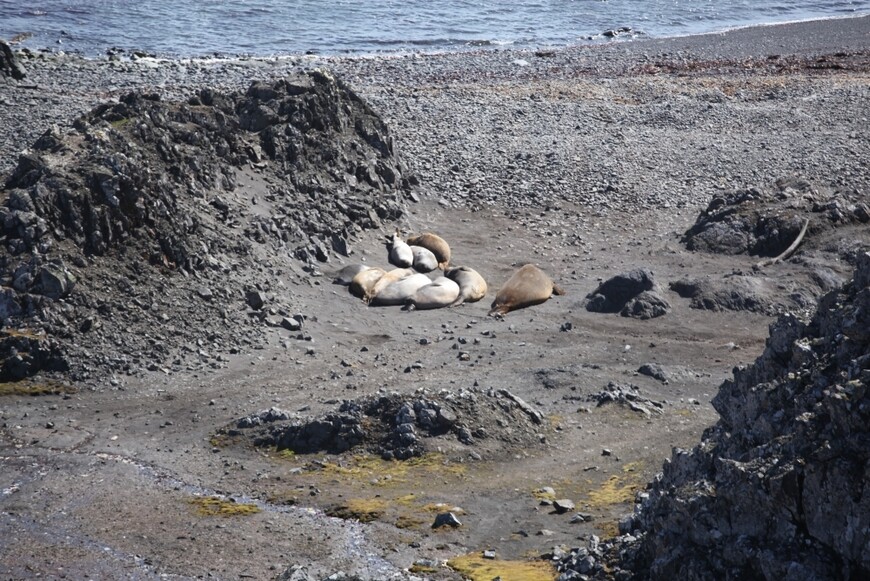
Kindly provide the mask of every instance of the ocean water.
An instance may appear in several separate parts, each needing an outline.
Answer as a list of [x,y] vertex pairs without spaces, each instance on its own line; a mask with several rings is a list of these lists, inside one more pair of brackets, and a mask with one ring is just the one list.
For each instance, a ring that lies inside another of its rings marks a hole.
[[262,56],[311,52],[322,54],[364,54],[403,51],[437,51],[499,46],[534,47],[557,46],[600,41],[602,32],[625,27],[649,37],[680,36],[752,25],[821,18],[852,16],[870,13],[870,0],[523,0],[224,0],[0,0],[0,38],[34,49],[49,48],[98,57],[111,47],[140,50],[165,56],[193,56],[250,54]]

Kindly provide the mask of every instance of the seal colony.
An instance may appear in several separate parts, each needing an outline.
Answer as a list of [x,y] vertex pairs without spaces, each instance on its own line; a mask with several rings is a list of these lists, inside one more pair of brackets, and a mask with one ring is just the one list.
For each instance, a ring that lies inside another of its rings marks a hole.
[[[381,268],[357,264],[346,266],[334,275],[333,283],[349,287],[349,292],[370,306],[402,306],[405,311],[436,309],[477,302],[484,298],[488,290],[488,283],[477,271],[468,266],[450,266],[451,250],[449,245],[442,237],[429,232],[402,240],[401,231],[397,230],[386,241],[388,263],[399,267],[388,271]],[[553,295],[562,295],[566,292],[536,265],[525,264],[502,286],[488,314],[502,316],[511,311],[543,303]],[[432,280],[427,274],[438,269],[443,273]]]

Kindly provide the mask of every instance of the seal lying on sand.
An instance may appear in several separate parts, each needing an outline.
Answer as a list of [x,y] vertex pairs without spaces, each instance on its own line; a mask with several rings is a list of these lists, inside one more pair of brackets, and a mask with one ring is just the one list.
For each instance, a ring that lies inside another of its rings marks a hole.
[[474,302],[478,301],[484,297],[488,289],[487,283],[479,273],[467,266],[449,268],[444,275],[458,284],[460,291],[458,298],[449,306],[457,306],[465,302]]
[[503,315],[512,311],[546,302],[552,295],[564,295],[565,291],[553,282],[551,278],[536,266],[531,264],[527,264],[519,269],[501,288],[492,304],[489,315]]
[[424,233],[420,235],[408,238],[407,242],[409,245],[420,246],[429,250],[434,254],[438,263],[438,267],[443,270],[447,269],[451,256],[451,251],[449,246],[443,238],[431,233]]
[[413,268],[419,272],[424,273],[434,270],[438,267],[438,262],[434,254],[428,249],[421,246],[411,245],[410,247],[413,253]]
[[355,275],[350,282],[349,289],[352,294],[359,298],[364,298],[382,277],[386,275],[386,271],[380,268],[366,268]]
[[398,268],[387,272],[376,281],[368,290],[362,298],[367,302],[370,302],[373,297],[375,296],[385,288],[393,283],[416,273],[412,268]]
[[409,245],[401,239],[398,231],[389,238],[387,244],[389,251],[389,263],[401,268],[411,267],[414,262],[414,255]]
[[370,306],[404,305],[420,288],[431,284],[431,279],[423,273],[414,273],[394,282],[383,288],[373,295],[369,303]]
[[356,275],[363,271],[370,269],[367,265],[355,264],[353,265],[348,265],[343,268],[334,274],[333,283],[344,286],[349,286]]
[[450,305],[456,300],[460,293],[460,287],[456,282],[442,275],[429,284],[424,286],[419,289],[406,301],[405,310],[413,310],[417,309],[421,310],[442,308]]

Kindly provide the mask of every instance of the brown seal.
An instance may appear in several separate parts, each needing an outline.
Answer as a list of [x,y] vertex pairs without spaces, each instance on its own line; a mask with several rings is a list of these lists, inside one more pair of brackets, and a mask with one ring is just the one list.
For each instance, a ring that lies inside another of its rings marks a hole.
[[424,310],[441,308],[449,306],[456,300],[460,293],[460,287],[456,282],[444,276],[440,276],[430,283],[418,289],[405,303],[405,310]]
[[459,297],[449,306],[457,306],[465,302],[475,302],[481,300],[486,294],[488,287],[485,280],[477,271],[466,266],[452,267],[445,272],[445,276],[458,284],[460,289]]
[[552,295],[564,295],[565,291],[553,282],[551,278],[535,265],[527,264],[519,269],[501,288],[492,304],[489,315],[503,315],[511,311],[543,303],[547,301]]
[[365,298],[368,293],[382,277],[386,275],[386,271],[380,268],[367,268],[357,273],[350,282],[349,287],[350,293],[359,298]]
[[447,270],[451,256],[451,251],[447,242],[442,238],[432,233],[424,233],[420,235],[411,237],[406,240],[407,244],[414,246],[419,246],[430,250],[435,256],[438,263],[438,267],[442,270]]

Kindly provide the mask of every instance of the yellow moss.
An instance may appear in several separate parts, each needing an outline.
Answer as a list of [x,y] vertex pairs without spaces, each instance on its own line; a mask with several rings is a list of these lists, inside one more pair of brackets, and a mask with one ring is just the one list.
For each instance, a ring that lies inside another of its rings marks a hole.
[[557,577],[557,571],[548,563],[540,561],[511,561],[495,559],[484,559],[481,553],[472,553],[467,555],[459,556],[449,560],[447,565],[471,581],[491,581],[497,577],[504,581],[554,581]]
[[588,498],[590,506],[602,507],[615,504],[625,503],[633,501],[636,493],[640,488],[640,484],[635,477],[631,478],[622,478],[618,476],[611,476],[608,480],[604,482],[598,490],[593,490],[588,493]]
[[395,526],[400,529],[405,529],[416,528],[424,524],[426,522],[419,518],[413,516],[407,515],[402,515],[397,518]]
[[345,502],[339,505],[332,507],[326,511],[326,515],[344,519],[356,519],[363,523],[372,521],[382,518],[387,508],[387,503],[384,499],[376,498],[371,499],[349,499]]
[[72,393],[76,393],[76,389],[71,386],[66,385],[56,382],[37,382],[30,380],[23,380],[15,382],[0,383],[0,396],[9,395],[29,395],[34,396],[67,394]]
[[296,458],[296,454],[293,450],[287,449],[278,451],[275,455],[279,458],[289,460]]
[[552,501],[556,499],[555,493],[548,492],[543,490],[542,488],[538,488],[531,493],[533,497],[539,500],[547,500]]
[[258,513],[262,510],[255,504],[237,503],[235,501],[222,499],[217,497],[198,497],[188,501],[197,508],[197,514],[204,516],[221,516],[225,517],[236,516],[244,516]]
[[623,465],[622,469],[623,473],[640,472],[643,468],[643,461],[636,461],[634,462],[630,462]]
[[444,503],[430,503],[422,506],[422,510],[431,513],[452,512],[457,515],[462,515],[466,513],[462,508]]
[[414,573],[436,573],[437,569],[433,567],[423,566],[424,565],[413,564],[408,570],[409,572]]
[[433,453],[403,461],[391,460],[387,461],[375,456],[368,455],[352,456],[342,463],[327,462],[311,470],[320,474],[340,476],[345,480],[370,483],[374,481],[380,486],[406,482],[410,478],[428,479],[434,476],[442,476],[449,475],[455,477],[463,475],[466,468],[462,465],[448,462],[443,454]]

